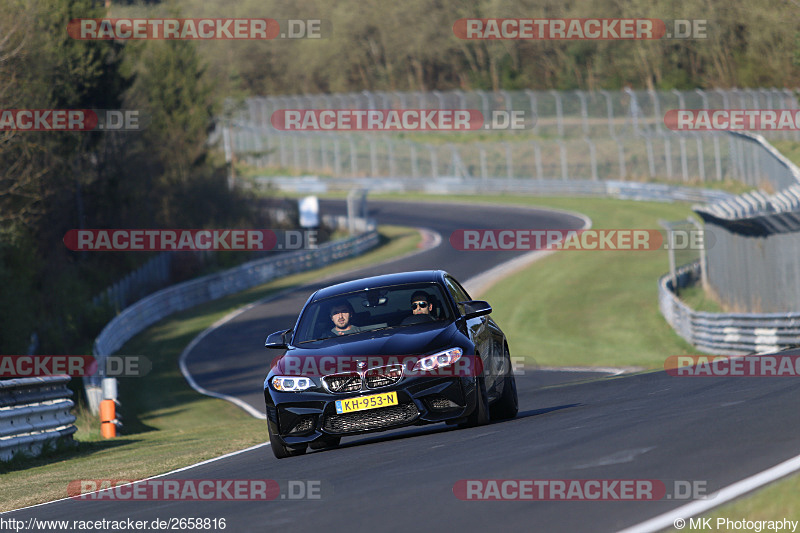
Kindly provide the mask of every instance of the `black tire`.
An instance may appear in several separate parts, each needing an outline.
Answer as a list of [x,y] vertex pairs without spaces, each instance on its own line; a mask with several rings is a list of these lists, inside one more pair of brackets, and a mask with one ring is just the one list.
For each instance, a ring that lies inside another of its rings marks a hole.
[[306,453],[307,448],[304,444],[302,447],[291,447],[283,445],[273,433],[271,427],[271,425],[268,421],[268,431],[270,439],[270,443],[273,453],[277,459],[281,459],[293,456],[302,455]]
[[490,418],[490,413],[485,383],[485,378],[482,376],[476,378],[476,406],[472,413],[467,417],[467,421],[458,426],[462,428],[474,427],[484,425],[488,423]]
[[490,407],[490,414],[492,419],[512,419],[518,414],[518,398],[515,380],[511,367],[510,355],[507,347],[504,352],[506,374],[504,380],[503,387],[503,391],[499,399]]
[[312,443],[308,446],[313,450],[316,450],[328,448],[333,448],[337,447],[340,443],[341,437],[326,436]]

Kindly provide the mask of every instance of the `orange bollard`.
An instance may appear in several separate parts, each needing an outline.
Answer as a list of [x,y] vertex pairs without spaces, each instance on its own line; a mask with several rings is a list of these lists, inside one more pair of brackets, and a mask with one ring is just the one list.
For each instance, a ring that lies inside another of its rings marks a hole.
[[112,400],[102,400],[100,406],[101,429],[103,438],[112,438],[116,437],[116,426],[114,422],[116,417],[115,412],[115,402]]

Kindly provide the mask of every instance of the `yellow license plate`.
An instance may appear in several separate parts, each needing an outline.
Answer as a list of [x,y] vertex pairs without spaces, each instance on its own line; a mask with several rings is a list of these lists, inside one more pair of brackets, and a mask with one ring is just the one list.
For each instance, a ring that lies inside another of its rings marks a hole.
[[380,394],[352,398],[341,400],[337,400],[335,403],[337,414],[342,414],[352,412],[372,409],[394,405],[398,405],[397,392],[389,392]]

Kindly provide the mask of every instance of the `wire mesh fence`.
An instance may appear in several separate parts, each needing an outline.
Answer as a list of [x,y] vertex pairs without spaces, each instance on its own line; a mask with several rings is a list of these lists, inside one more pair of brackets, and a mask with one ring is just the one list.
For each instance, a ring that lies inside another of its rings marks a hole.
[[[662,181],[681,183],[705,183],[729,180],[744,182],[752,187],[775,191],[790,185],[760,147],[728,133],[672,131],[664,125],[664,113],[670,109],[760,108],[799,109],[795,95],[789,90],[762,89],[754,90],[663,92],[628,91],[566,92],[507,91],[491,92],[372,93],[252,98],[234,111],[223,127],[230,158],[256,168],[291,168],[308,173],[333,176],[433,178],[448,177],[491,179],[564,179]],[[479,109],[486,116],[497,110],[519,110],[536,115],[533,127],[528,129],[479,132],[427,133],[429,143],[389,132],[285,131],[274,128],[269,118],[275,111],[289,109],[409,109]],[[771,132],[772,137],[800,139],[799,131]]]

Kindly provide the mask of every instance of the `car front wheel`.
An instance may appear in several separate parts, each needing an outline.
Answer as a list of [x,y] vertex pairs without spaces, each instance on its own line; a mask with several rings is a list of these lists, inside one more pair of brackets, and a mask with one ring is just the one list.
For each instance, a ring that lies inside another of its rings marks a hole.
[[476,378],[476,382],[475,386],[476,392],[476,404],[475,408],[464,423],[459,426],[463,428],[479,426],[487,424],[489,421],[489,410],[488,397],[485,384],[485,378],[481,376]]
[[293,456],[304,455],[308,447],[304,445],[301,447],[290,447],[283,444],[280,441],[274,434],[271,427],[271,425],[268,421],[268,429],[270,440],[270,444],[273,452],[276,458],[280,459]]

